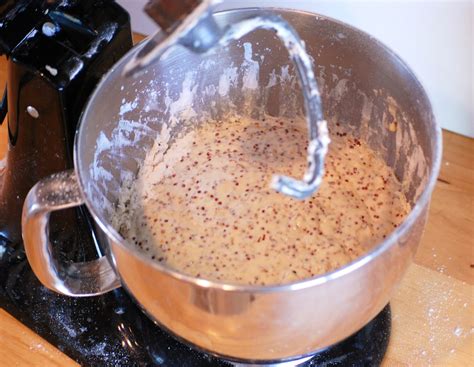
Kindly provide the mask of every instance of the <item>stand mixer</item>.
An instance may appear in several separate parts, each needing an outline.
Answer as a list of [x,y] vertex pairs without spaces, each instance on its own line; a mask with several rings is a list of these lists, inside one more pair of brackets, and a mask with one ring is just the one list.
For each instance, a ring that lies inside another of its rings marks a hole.
[[[5,237],[0,264],[4,268],[0,277],[0,305],[82,363],[92,365],[113,365],[150,364],[204,366],[226,364],[214,358],[192,351],[155,326],[137,307],[121,288],[99,297],[78,299],[63,297],[48,291],[40,285],[27,265],[21,245],[17,242],[12,246],[16,237],[5,230]],[[216,28],[209,8],[210,2],[187,1],[177,6],[170,1],[151,2],[149,12],[163,24],[167,38],[156,35],[130,60],[122,75],[131,78],[143,72],[158,58],[166,58],[166,51],[170,44],[180,44],[197,53],[205,53],[217,43],[224,44],[228,38],[239,38],[243,31],[232,27],[222,30]],[[327,365],[379,364],[387,347],[390,324],[390,315],[388,307],[383,308],[387,301],[381,307],[375,306],[369,320],[383,309],[377,317],[350,338],[304,359],[312,358],[307,365],[317,365],[323,363]],[[309,146],[310,169],[302,182],[292,179],[276,181],[274,186],[285,194],[303,197],[314,192],[320,182],[325,146],[328,142],[319,104],[306,103],[306,113],[309,118],[310,138],[320,142]],[[319,26],[320,36],[328,45],[331,33],[321,19],[281,11],[299,31],[304,28],[295,20],[303,18],[306,25]],[[89,256],[84,254],[85,247],[93,248],[76,239],[70,251],[77,251],[80,255],[62,254],[62,259],[77,261],[89,260]],[[306,100],[320,97],[311,84],[312,74],[307,81],[308,73],[299,73],[303,88],[309,86]],[[398,65],[383,48],[376,44],[372,50],[387,62],[387,73],[392,73],[392,65]],[[396,80],[395,86],[387,85],[382,77],[380,84],[397,91],[413,83],[409,75]],[[43,111],[30,102],[19,111],[26,111],[30,119],[39,119]],[[396,255],[402,258],[416,242],[420,226],[417,219],[414,237],[405,242],[404,253]],[[56,34],[55,18],[52,22],[41,23],[41,32],[46,36]],[[86,237],[100,235],[93,223],[87,222],[87,214],[82,214],[86,220]],[[421,109],[430,107],[416,83],[413,92],[421,102]],[[353,35],[351,29],[348,40],[362,44],[367,41],[366,35]],[[41,76],[59,74],[59,69],[48,63]],[[344,26],[328,20],[329,27],[343,31]],[[290,55],[297,66],[304,67],[305,61],[294,59],[290,49]],[[16,166],[7,163],[5,178]],[[97,241],[95,255],[103,253]],[[18,146],[14,138],[11,142],[10,151]],[[377,340],[376,351],[367,351]],[[24,188],[15,200],[23,200]],[[426,125],[431,127],[432,122],[426,114]],[[280,364],[278,360],[267,360],[268,364]],[[167,23],[158,14],[166,14],[165,19],[173,19]],[[55,246],[65,241],[52,239]],[[287,361],[292,366],[304,361]],[[365,70],[357,64],[358,69],[364,76]],[[62,166],[58,170],[70,167],[70,162]],[[110,315],[111,321],[105,320],[104,314]],[[256,28],[257,24],[253,23],[247,30]],[[351,103],[345,107],[356,107],[357,103]],[[423,197],[423,206],[427,201],[427,193]],[[100,1],[97,6],[112,3]],[[272,23],[278,23],[278,18],[273,18]],[[211,38],[205,38],[210,29]],[[393,273],[393,280],[400,275]],[[7,201],[12,200],[6,193]],[[231,36],[225,36],[230,30]],[[194,41],[204,39],[202,43]],[[54,226],[51,235],[55,235]],[[293,46],[290,41],[286,46]],[[94,47],[87,50],[98,50]],[[247,364],[253,361],[242,361]],[[80,229],[78,225],[72,227]]]

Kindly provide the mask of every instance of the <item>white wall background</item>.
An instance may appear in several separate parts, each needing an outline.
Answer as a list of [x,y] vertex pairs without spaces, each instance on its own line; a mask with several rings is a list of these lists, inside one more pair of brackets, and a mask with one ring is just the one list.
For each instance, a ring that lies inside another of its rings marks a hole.
[[[292,0],[224,0],[219,9],[255,6],[268,6],[300,9],[319,13],[344,21],[373,35],[390,47],[406,61],[418,76],[429,94],[437,119],[444,128],[474,138],[474,30],[473,26],[474,12],[474,0]],[[153,33],[157,29],[142,11],[145,0],[117,0],[131,13],[133,30],[147,34]]]

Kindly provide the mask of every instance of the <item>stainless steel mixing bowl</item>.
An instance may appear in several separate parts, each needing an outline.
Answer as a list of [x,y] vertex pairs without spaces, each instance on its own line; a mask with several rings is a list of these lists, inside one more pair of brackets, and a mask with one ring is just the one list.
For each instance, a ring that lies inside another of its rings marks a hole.
[[[259,117],[266,115],[296,117],[304,112],[300,88],[286,51],[271,32],[257,31],[226,47],[203,56],[192,54],[183,49],[175,49],[138,80],[124,80],[121,76],[123,66],[141,46],[137,47],[116,65],[101,82],[90,100],[82,117],[75,144],[75,171],[59,173],[38,183],[29,194],[24,206],[23,235],[29,262],[43,284],[54,291],[73,296],[95,295],[122,285],[150,317],[173,334],[202,349],[232,359],[264,361],[302,357],[344,339],[362,327],[386,305],[414,255],[425,225],[430,198],[440,166],[441,148],[441,132],[433,117],[429,101],[419,82],[403,61],[373,37],[342,23],[314,14],[288,10],[275,10],[297,29],[316,63],[316,74],[322,91],[324,110],[330,127],[337,123],[348,132],[367,141],[394,170],[413,209],[402,225],[364,256],[333,272],[294,283],[277,286],[245,286],[194,278],[152,261],[123,239],[110,223],[122,181],[132,178],[164,122],[172,124],[174,134],[200,122],[204,118],[224,118],[229,111]],[[107,250],[107,256],[88,263],[64,264],[53,258],[48,240],[49,212],[86,203],[100,229],[100,239]],[[263,10],[243,9],[221,13],[218,22],[229,23]]]

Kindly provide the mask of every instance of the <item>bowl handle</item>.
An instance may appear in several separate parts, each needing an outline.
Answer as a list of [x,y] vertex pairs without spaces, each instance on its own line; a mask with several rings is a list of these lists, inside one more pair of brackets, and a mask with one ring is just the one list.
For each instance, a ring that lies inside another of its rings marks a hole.
[[51,244],[49,240],[49,221],[51,212],[78,206],[84,203],[74,171],[70,170],[54,174],[39,181],[29,192],[24,202],[22,217],[22,232],[27,258],[35,274],[44,286],[54,291],[65,295],[77,297],[98,295],[114,289],[120,286],[120,281],[106,257],[103,256],[93,261],[63,264],[53,258]]

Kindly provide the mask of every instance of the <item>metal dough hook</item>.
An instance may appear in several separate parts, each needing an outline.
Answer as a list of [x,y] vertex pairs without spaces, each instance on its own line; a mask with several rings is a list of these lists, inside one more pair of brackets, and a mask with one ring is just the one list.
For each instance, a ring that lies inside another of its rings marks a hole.
[[307,153],[308,166],[302,180],[286,176],[274,175],[271,185],[275,190],[297,199],[304,199],[312,195],[320,186],[324,173],[324,162],[330,141],[326,122],[323,118],[321,98],[312,67],[312,63],[296,31],[285,21],[280,16],[269,14],[251,17],[223,27],[219,26],[215,20],[212,13],[213,6],[220,1],[210,0],[188,0],[177,3],[173,0],[152,0],[147,4],[146,11],[163,29],[149,39],[147,43],[124,68],[124,76],[135,76],[157,61],[162,54],[171,47],[179,44],[196,53],[203,53],[218,45],[224,46],[233,40],[239,39],[257,29],[273,30],[278,38],[283,42],[289,53],[290,58],[296,66],[305,102],[305,109],[309,135]]

